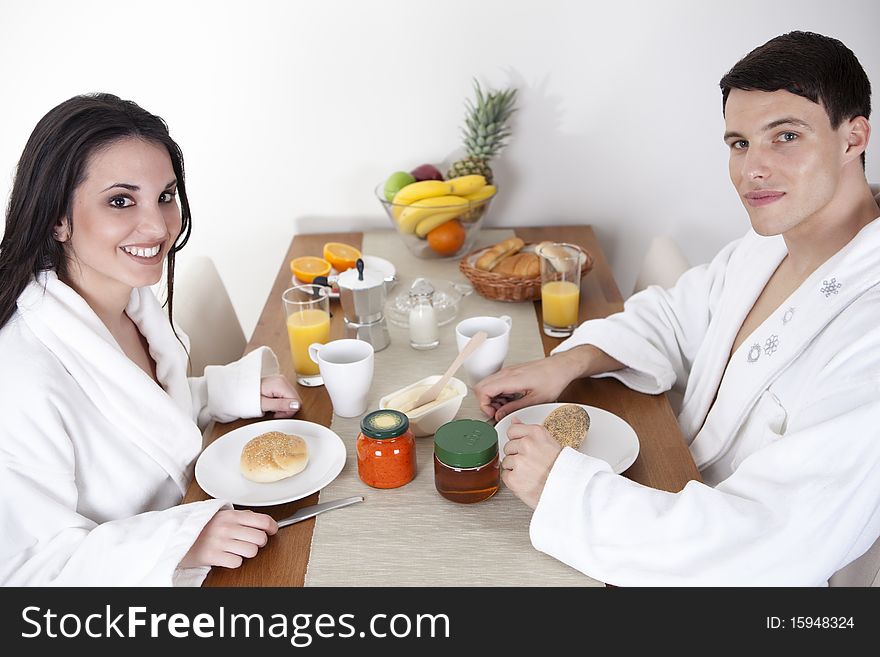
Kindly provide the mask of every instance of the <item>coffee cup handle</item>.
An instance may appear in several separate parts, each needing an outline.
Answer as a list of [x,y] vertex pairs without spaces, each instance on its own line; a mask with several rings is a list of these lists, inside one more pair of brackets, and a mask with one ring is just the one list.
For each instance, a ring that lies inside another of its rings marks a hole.
[[320,350],[324,345],[321,343],[312,343],[308,348],[309,357],[315,364],[320,364],[318,358],[318,354]]
[[503,315],[498,318],[503,321],[510,327],[512,326],[512,320],[511,316]]

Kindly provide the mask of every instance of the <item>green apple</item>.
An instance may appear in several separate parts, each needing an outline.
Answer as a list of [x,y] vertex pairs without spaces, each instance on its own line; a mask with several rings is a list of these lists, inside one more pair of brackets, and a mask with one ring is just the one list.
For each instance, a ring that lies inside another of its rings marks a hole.
[[384,186],[384,193],[387,200],[391,202],[400,189],[416,181],[415,177],[409,173],[404,171],[396,171],[389,176]]

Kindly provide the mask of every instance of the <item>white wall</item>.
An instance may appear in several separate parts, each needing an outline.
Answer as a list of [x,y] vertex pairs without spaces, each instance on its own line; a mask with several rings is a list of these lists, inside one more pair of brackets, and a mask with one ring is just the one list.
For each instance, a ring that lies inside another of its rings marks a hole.
[[[18,157],[33,126],[55,104],[77,93],[104,90],[129,98],[165,118],[185,153],[189,194],[195,217],[194,235],[184,254],[211,254],[225,280],[246,333],[252,330],[293,233],[383,227],[388,224],[371,191],[389,172],[427,162],[450,162],[458,153],[459,131],[473,76],[491,86],[518,85],[521,97],[514,138],[494,168],[502,193],[492,209],[490,224],[589,223],[595,227],[625,295],[629,292],[650,236],[666,232],[681,241],[691,262],[703,261],[747,228],[747,218],[728,182],[718,79],[744,54],[773,36],[794,29],[808,29],[840,38],[858,55],[876,89],[880,89],[880,4],[875,0],[741,0],[736,3],[685,1],[566,2],[557,0],[384,0],[244,1],[0,0],[0,192],[6,199]],[[868,153],[868,179],[880,180],[880,141]]]

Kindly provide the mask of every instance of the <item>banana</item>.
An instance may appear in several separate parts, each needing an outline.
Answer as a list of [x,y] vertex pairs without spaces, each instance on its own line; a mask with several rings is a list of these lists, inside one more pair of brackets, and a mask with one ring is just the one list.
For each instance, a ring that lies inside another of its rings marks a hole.
[[461,215],[460,210],[446,212],[439,212],[424,219],[418,223],[415,232],[418,237],[425,238],[431,230]]
[[446,181],[428,180],[409,184],[400,189],[392,201],[396,204],[409,205],[416,201],[427,198],[445,195],[449,195],[449,186]]
[[467,208],[469,202],[462,197],[446,195],[420,199],[411,204],[403,209],[398,220],[398,226],[404,233],[414,233],[418,224],[428,217],[435,214],[453,212],[457,215]]
[[493,185],[486,185],[472,193],[464,195],[465,198],[472,203],[482,201],[493,196],[496,192],[496,187]]
[[413,183],[405,186],[398,191],[393,198],[392,203],[392,212],[398,220],[404,209],[404,206],[408,206],[422,199],[447,195],[449,194],[449,186],[446,181],[427,180]]
[[478,175],[467,175],[450,179],[446,181],[448,188],[448,194],[460,196],[466,196],[477,191],[487,185],[484,176]]
[[[400,221],[408,208],[418,204],[422,200],[451,196],[460,197],[482,192],[486,187],[491,187],[494,194],[494,187],[487,185],[484,177],[479,175],[469,175],[457,177],[446,181],[427,180],[412,183],[401,188],[393,198],[391,211],[394,218]],[[480,200],[492,195],[488,195],[474,200]]]

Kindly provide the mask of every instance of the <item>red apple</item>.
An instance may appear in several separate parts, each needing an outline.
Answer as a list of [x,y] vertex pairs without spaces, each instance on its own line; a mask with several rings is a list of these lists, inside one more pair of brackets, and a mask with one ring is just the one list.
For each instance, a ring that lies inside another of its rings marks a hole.
[[430,164],[422,164],[411,171],[410,173],[417,181],[430,180],[436,180],[440,181],[444,180],[442,173],[434,166]]

